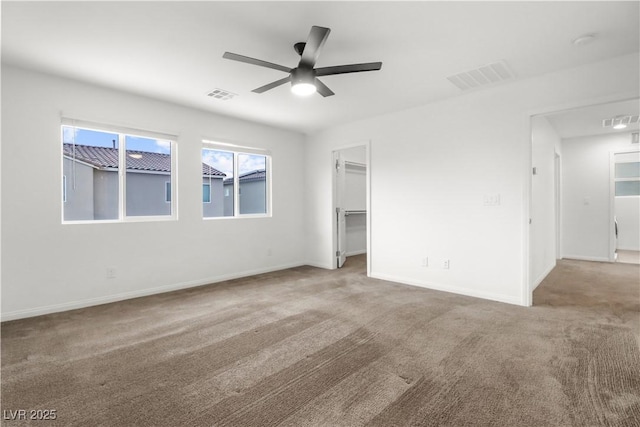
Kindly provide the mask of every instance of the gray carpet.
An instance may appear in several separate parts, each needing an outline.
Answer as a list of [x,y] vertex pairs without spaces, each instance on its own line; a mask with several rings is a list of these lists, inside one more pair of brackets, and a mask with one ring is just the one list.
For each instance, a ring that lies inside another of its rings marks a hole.
[[90,426],[363,426],[640,426],[640,267],[636,265],[562,261],[536,291],[534,308],[524,308],[371,279],[364,274],[365,256],[351,257],[339,272],[303,267],[213,285],[2,324],[2,392],[3,426],[26,425],[30,422],[7,420],[9,410],[56,410],[56,421],[32,421],[31,425]]

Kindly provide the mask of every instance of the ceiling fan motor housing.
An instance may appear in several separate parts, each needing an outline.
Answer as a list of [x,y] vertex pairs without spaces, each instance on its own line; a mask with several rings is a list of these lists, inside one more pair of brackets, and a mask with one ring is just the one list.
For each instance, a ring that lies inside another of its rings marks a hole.
[[316,73],[314,69],[307,69],[298,67],[291,71],[291,82],[294,86],[300,83],[305,83],[314,84]]

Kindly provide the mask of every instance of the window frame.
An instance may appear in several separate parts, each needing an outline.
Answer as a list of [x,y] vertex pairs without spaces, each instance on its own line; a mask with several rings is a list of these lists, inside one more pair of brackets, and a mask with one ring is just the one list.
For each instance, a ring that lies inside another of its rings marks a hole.
[[[177,167],[177,136],[169,134],[126,127],[62,117],[60,124],[60,168],[64,183],[64,201],[61,205],[61,224],[100,224],[142,222],[178,221],[178,207],[177,182],[178,178]],[[118,139],[118,218],[108,219],[65,220],[66,186],[66,177],[64,173],[64,127],[116,134]],[[126,136],[136,137],[166,141],[170,143],[171,169],[169,181],[164,181],[171,184],[171,201],[166,202],[166,183],[165,186],[165,203],[171,203],[170,215],[126,215],[126,182],[127,178],[126,159],[127,154],[126,141]]]
[[[233,194],[229,196],[233,196],[233,215],[225,216],[205,217],[203,210],[202,215],[202,220],[227,220],[240,219],[263,218],[272,218],[272,159],[271,152],[268,150],[254,147],[250,147],[227,142],[220,142],[219,140],[203,138],[200,153],[204,150],[210,150],[221,151],[233,154]],[[265,199],[265,213],[240,214],[240,202],[239,167],[239,155],[256,155],[265,157]],[[228,189],[223,189],[223,197],[230,197],[225,194]]]

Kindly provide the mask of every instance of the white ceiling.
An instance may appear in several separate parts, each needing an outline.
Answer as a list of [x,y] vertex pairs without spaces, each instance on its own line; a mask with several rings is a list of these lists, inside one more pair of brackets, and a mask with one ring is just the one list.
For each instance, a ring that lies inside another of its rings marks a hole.
[[611,127],[603,128],[601,121],[619,116],[640,115],[640,100],[636,99],[623,101],[596,105],[554,113],[545,116],[549,121],[561,138],[569,138],[614,133],[623,133],[637,131],[639,130],[639,124],[635,123],[622,130],[615,130]]
[[[210,111],[307,133],[328,127],[461,94],[445,77],[504,59],[519,80],[639,51],[639,1],[563,2],[99,2],[6,2],[2,3],[2,62],[17,66],[44,71]],[[329,76],[322,79],[337,95],[325,99],[318,95],[299,99],[284,85],[261,95],[250,90],[286,76],[282,72],[223,59],[222,53],[229,51],[294,68],[299,59],[292,46],[296,42],[305,41],[312,25],[330,27],[331,33],[318,60],[317,67],[365,62],[383,61],[382,71]],[[233,100],[217,101],[205,95],[216,87],[238,94]],[[575,46],[571,40],[588,32],[598,35],[592,43]]]

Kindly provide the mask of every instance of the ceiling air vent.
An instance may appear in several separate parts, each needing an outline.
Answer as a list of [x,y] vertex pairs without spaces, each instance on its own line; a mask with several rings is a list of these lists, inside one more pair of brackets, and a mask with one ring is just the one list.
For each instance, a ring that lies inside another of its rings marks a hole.
[[462,90],[467,90],[495,84],[501,82],[510,80],[515,78],[514,73],[510,70],[505,61],[501,61],[490,64],[471,70],[452,75],[447,77],[448,80],[457,87]]
[[217,88],[207,93],[207,96],[217,99],[225,101],[233,98],[238,95],[237,94],[221,89]]

